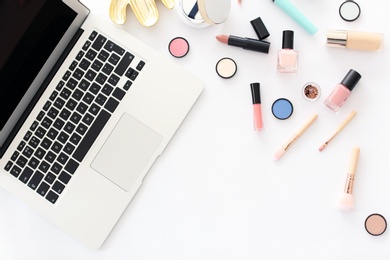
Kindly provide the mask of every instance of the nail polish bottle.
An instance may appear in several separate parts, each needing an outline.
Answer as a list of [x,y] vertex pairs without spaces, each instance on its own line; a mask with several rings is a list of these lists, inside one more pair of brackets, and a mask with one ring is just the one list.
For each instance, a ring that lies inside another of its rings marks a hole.
[[278,51],[278,53],[277,72],[282,73],[294,74],[297,72],[297,68],[298,52],[293,49],[294,39],[294,31],[288,30],[283,31],[282,49]]
[[326,99],[324,102],[328,107],[335,111],[339,111],[337,110],[345,103],[346,99],[350,96],[351,92],[361,78],[361,76],[359,73],[352,69],[351,69],[341,82],[337,85],[336,86],[332,92]]

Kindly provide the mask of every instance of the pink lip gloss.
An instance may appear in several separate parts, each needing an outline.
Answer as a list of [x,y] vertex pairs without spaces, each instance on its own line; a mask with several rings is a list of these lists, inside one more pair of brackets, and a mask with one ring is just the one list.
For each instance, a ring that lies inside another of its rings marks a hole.
[[251,88],[252,96],[253,110],[253,114],[254,130],[257,131],[262,130],[263,128],[262,108],[261,105],[260,87],[260,83],[256,82],[250,84]]
[[352,69],[351,69],[341,82],[342,83],[337,84],[333,91],[327,98],[324,102],[328,107],[335,111],[339,111],[337,110],[345,103],[346,99],[350,96],[351,92],[361,78],[361,76],[359,73]]

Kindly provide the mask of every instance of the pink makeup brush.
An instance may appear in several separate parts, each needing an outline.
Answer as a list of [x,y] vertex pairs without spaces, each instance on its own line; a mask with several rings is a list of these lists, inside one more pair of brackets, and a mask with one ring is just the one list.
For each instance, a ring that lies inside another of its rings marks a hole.
[[352,151],[352,155],[351,157],[349,170],[344,190],[344,192],[338,202],[338,206],[340,210],[345,211],[352,211],[354,208],[354,198],[352,193],[353,189],[354,179],[360,150],[358,147],[354,147]]

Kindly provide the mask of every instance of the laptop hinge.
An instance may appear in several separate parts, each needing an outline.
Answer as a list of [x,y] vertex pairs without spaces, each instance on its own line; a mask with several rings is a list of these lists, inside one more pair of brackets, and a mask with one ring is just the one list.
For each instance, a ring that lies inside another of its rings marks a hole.
[[71,50],[83,33],[85,31],[82,29],[80,27],[69,43],[61,55],[36,93],[20,118],[17,122],[15,126],[5,141],[2,147],[0,147],[0,157],[1,159],[5,152],[6,151],[20,129],[23,124],[42,95],[64,61],[67,57]]

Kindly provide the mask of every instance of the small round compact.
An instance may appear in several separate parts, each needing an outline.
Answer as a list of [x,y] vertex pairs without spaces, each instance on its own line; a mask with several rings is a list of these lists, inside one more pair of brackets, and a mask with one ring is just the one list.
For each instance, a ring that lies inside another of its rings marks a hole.
[[227,79],[231,78],[236,74],[237,70],[237,66],[236,62],[232,59],[228,57],[224,57],[218,61],[215,68],[218,75],[222,78]]
[[221,24],[227,19],[230,12],[231,6],[231,0],[178,0],[175,7],[181,20],[188,25],[199,28],[208,27],[206,26]]
[[293,113],[293,106],[291,102],[288,99],[284,98],[279,98],[273,102],[271,110],[272,110],[272,113],[277,119],[282,120],[288,119]]
[[189,51],[190,47],[188,42],[185,38],[181,37],[177,37],[173,39],[169,42],[168,49],[171,55],[177,58],[181,58],[185,56],[186,56]]
[[349,22],[355,21],[360,15],[361,11],[360,7],[355,1],[351,0],[347,0],[341,4],[339,8],[339,14],[342,19]]
[[370,235],[377,236],[381,235],[386,231],[387,227],[387,222],[385,218],[385,217],[380,214],[376,213],[375,213],[368,216],[365,221],[365,228],[366,230]]
[[321,94],[321,90],[318,84],[314,82],[309,82],[305,84],[302,89],[302,94],[305,99],[310,101],[314,101],[318,99],[319,98]]

